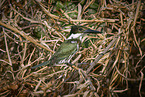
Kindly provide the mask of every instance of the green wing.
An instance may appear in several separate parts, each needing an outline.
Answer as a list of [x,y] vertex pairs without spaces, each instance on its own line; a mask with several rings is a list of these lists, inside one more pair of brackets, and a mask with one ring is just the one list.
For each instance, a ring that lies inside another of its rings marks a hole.
[[[50,60],[50,64],[57,63],[55,64],[61,63],[65,63],[69,61],[72,57],[78,50],[78,43],[77,42],[73,43],[71,43],[71,40],[66,40],[68,41],[63,42],[59,48],[55,53]],[[63,62],[60,62],[61,59],[61,61],[64,60]]]

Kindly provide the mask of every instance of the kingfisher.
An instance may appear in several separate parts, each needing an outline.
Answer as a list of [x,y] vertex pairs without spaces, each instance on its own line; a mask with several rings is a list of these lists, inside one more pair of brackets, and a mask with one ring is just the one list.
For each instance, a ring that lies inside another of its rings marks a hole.
[[81,40],[84,35],[85,34],[94,33],[98,34],[96,33],[103,33],[95,30],[93,30],[89,29],[85,30],[87,28],[85,28],[81,26],[75,26],[77,25],[71,27],[70,35],[60,46],[57,50],[52,56],[50,60],[47,61],[33,67],[31,67],[32,69],[43,66],[47,65],[49,66],[53,65],[54,66],[58,64],[69,64],[71,59],[72,59],[72,57],[76,54],[79,49],[79,46],[81,42]]

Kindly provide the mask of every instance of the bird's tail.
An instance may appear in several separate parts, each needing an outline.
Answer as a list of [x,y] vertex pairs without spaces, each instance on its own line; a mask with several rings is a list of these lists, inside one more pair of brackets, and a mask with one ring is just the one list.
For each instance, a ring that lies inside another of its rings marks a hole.
[[49,64],[49,61],[45,61],[47,62],[44,62],[40,64],[33,67],[30,68],[33,69],[34,69],[38,67],[44,66]]

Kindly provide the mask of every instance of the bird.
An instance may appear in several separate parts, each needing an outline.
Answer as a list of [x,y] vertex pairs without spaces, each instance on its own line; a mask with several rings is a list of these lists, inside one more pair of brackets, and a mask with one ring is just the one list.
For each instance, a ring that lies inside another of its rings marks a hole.
[[48,65],[48,66],[51,65],[49,66],[53,65],[54,66],[58,64],[64,64],[62,63],[66,64],[70,63],[70,61],[75,54],[76,54],[79,49],[82,38],[85,35],[83,34],[89,33],[87,34],[92,33],[96,33],[94,34],[103,33],[95,30],[87,29],[86,31],[86,28],[82,26],[74,25],[76,26],[72,26],[71,29],[69,37],[62,43],[55,53],[54,53],[50,59],[50,60],[47,61],[33,67],[31,67],[32,69],[43,66]]

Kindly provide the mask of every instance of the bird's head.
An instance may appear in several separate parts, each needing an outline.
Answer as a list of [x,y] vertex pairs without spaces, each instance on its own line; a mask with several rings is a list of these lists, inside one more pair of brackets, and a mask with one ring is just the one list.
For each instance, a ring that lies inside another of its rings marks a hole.
[[79,38],[81,40],[82,39],[82,35],[92,33],[96,34],[101,33],[103,33],[95,30],[93,30],[89,29],[82,26],[75,26],[77,25],[71,27],[70,35],[67,39],[67,40],[70,39],[75,39]]

